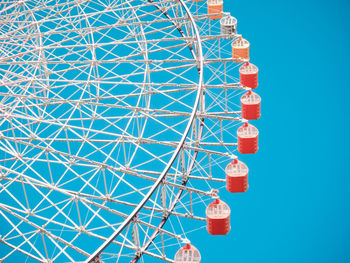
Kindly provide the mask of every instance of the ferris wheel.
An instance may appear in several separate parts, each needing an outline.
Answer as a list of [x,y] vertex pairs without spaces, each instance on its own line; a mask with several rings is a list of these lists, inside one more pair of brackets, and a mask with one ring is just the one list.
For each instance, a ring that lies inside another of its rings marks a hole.
[[238,31],[236,18],[224,10],[223,0],[16,0],[0,1],[0,262],[7,262],[201,262],[201,249],[191,237],[191,232],[205,228],[212,235],[227,235],[231,229],[229,201],[219,199],[221,190],[236,193],[245,192],[248,188],[248,166],[243,162],[244,154],[257,153],[259,130],[248,121],[260,118],[260,96],[251,90],[258,87],[258,68],[250,62],[250,44]]

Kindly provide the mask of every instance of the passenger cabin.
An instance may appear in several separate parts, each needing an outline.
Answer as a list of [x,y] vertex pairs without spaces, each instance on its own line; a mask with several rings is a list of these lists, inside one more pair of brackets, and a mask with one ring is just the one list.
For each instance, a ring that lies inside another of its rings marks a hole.
[[243,154],[252,154],[257,152],[258,150],[258,135],[259,133],[257,128],[250,124],[246,123],[239,127],[237,131],[238,141],[238,151]]
[[239,68],[240,80],[241,85],[249,88],[254,89],[258,87],[258,67],[251,63],[247,62]]
[[241,117],[247,120],[256,120],[260,118],[261,114],[261,98],[258,94],[253,92],[250,90],[242,96],[240,102],[241,100]]
[[248,187],[248,169],[247,165],[240,161],[236,159],[235,159],[227,165],[225,169],[226,179],[226,187],[229,192],[234,193],[241,193],[247,191]]
[[178,250],[175,256],[175,262],[173,263],[200,263],[201,259],[201,256],[197,248],[190,244],[186,244],[186,245]]
[[[217,19],[221,19],[223,16],[223,0],[208,0],[207,3],[207,7],[208,13],[210,16],[211,14],[210,19],[214,20]],[[211,15],[214,14],[216,15]]]
[[232,42],[232,57],[236,63],[241,63],[249,61],[249,52],[250,44],[247,40],[240,37],[238,38]]
[[206,210],[207,224],[207,230],[209,234],[214,235],[225,235],[229,233],[231,228],[230,225],[230,217],[231,211],[228,205],[224,202],[218,199],[214,200],[211,204],[210,203]]
[[224,35],[229,35],[229,37],[231,37],[237,34],[237,19],[229,14],[230,13],[226,13],[220,21],[221,30],[221,34]]

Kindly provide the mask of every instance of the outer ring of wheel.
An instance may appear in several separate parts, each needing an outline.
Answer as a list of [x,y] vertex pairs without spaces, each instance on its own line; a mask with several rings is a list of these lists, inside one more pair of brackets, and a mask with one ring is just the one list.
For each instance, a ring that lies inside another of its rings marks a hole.
[[[126,227],[135,217],[142,208],[150,198],[162,182],[181,150],[183,146],[188,135],[195,118],[201,97],[204,96],[203,89],[203,65],[204,65],[201,40],[197,26],[193,17],[191,13],[186,5],[182,0],[178,0],[186,12],[190,20],[194,30],[197,43],[197,56],[195,57],[199,63],[198,64],[199,80],[196,98],[194,103],[192,112],[190,118],[183,135],[174,153],[166,166],[152,187],[135,209],[131,213],[111,236],[85,260],[85,263],[89,263],[99,256],[101,252],[109,246],[113,241]],[[164,218],[161,223],[162,227],[164,225],[167,219]],[[133,262],[137,262],[140,256],[136,256]],[[180,189],[176,199],[183,193]],[[154,0],[147,0],[153,4]],[[187,183],[186,179],[183,184]],[[201,131],[203,126],[201,125]],[[196,53],[192,52],[194,55]],[[195,155],[197,154],[195,151]]]

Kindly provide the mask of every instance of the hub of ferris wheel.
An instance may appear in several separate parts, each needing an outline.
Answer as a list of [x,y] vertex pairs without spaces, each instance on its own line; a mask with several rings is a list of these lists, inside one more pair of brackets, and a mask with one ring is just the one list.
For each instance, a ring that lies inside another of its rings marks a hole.
[[190,240],[191,233],[204,227],[211,236],[230,234],[230,200],[221,200],[220,193],[223,187],[232,195],[248,191],[248,166],[243,162],[245,154],[255,154],[258,150],[258,129],[251,124],[261,116],[261,97],[254,91],[258,86],[258,67],[251,63],[250,44],[240,33],[236,18],[224,10],[223,0],[108,0],[94,1],[8,0],[0,3],[0,132],[0,261],[48,262],[138,262],[141,258],[146,262],[162,261],[177,263],[200,263],[204,249],[196,248]]

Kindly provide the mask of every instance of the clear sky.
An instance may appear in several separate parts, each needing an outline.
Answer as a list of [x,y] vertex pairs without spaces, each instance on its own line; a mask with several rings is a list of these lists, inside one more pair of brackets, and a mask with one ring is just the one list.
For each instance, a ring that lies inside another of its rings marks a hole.
[[[262,118],[255,123],[260,132],[260,148],[257,155],[243,158],[250,168],[250,188],[247,193],[240,196],[227,195],[233,213],[231,234],[226,237],[210,237],[205,233],[198,233],[197,247],[208,247],[202,254],[203,262],[268,263],[314,262],[323,263],[329,262],[342,263],[350,262],[350,213],[349,130],[349,50],[350,2],[337,0],[331,1],[322,0],[314,1],[264,1],[260,0],[240,1],[230,1],[226,0],[224,4],[225,11],[229,11],[238,19],[239,30],[251,43],[251,61],[260,67],[259,86],[257,90],[262,98]],[[208,239],[199,238],[204,234]]]

